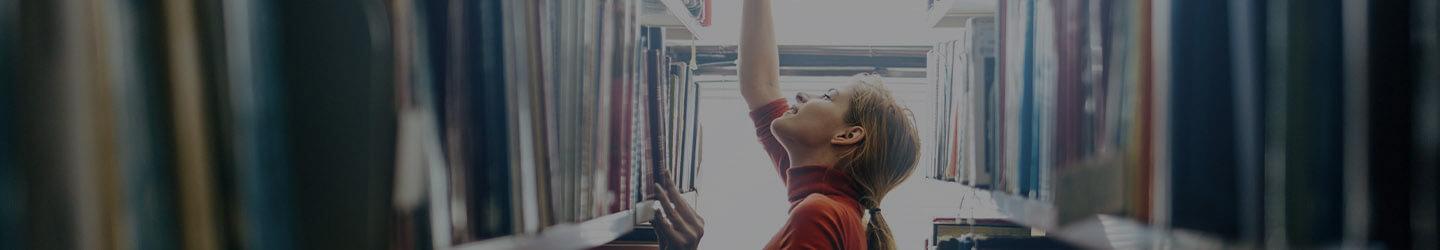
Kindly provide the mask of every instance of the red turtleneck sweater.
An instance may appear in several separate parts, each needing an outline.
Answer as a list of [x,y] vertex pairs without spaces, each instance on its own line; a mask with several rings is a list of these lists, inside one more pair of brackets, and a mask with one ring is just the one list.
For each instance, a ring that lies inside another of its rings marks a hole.
[[770,240],[764,249],[865,249],[866,239],[862,219],[863,211],[858,201],[858,195],[848,175],[835,171],[829,166],[801,166],[791,167],[787,152],[771,131],[771,122],[780,117],[790,108],[786,99],[778,99],[753,110],[750,114],[760,141],[765,150],[770,156],[779,175],[787,188],[788,198],[791,205],[787,221],[777,234]]

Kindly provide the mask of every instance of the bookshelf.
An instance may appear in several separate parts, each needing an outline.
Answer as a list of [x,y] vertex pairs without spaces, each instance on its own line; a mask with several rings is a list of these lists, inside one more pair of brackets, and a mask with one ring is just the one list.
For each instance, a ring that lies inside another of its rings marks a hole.
[[996,1],[990,0],[928,0],[927,12],[925,14],[926,20],[925,24],[932,28],[962,28],[967,26],[966,22],[969,18],[973,17],[994,16],[996,9]]
[[[426,207],[413,206],[411,211],[427,211],[413,230],[430,233],[429,245],[442,249],[586,249],[604,245],[647,224],[658,206],[648,188],[660,178],[659,169],[668,169],[686,202],[696,202],[700,162],[699,89],[686,62],[674,60],[664,45],[669,28],[645,24],[642,0],[562,1],[484,1],[464,4],[461,23],[440,23],[466,29],[452,34],[446,29],[426,29],[425,20],[444,20],[447,13],[442,6],[397,4],[397,17],[406,22],[396,34],[432,34],[436,37],[399,37],[408,45],[402,67],[411,72],[434,73],[433,78],[419,77],[401,86],[413,94],[402,110],[406,132],[401,140],[412,143],[402,165],[421,165],[426,173]],[[452,40],[468,46],[434,47],[425,46]],[[429,58],[453,57],[431,67]],[[442,70],[461,69],[463,74],[445,74]]]
[[464,250],[494,250],[517,249],[588,249],[607,243],[634,229],[634,221],[637,213],[630,211],[623,211],[581,222],[556,225],[548,227],[538,234],[507,236],[457,245],[453,249]]
[[[1412,114],[1369,112],[1420,107],[1410,82],[1374,89],[1366,75],[1349,71],[1369,67],[1389,72],[1411,67],[1408,55],[1390,54],[1384,62],[1357,60],[1348,57],[1403,46],[1343,47],[1347,40],[1391,36],[1335,24],[1376,19],[1359,12],[1340,16],[1344,1],[1305,2],[1302,8],[1267,9],[1267,3],[1191,1],[1041,1],[999,1],[994,13],[998,37],[997,70],[996,92],[973,80],[976,53],[963,45],[982,43],[961,28],[961,40],[938,43],[932,50],[929,74],[937,85],[937,123],[939,148],[931,178],[957,186],[950,190],[975,190],[992,201],[999,212],[1014,221],[1088,248],[1198,248],[1404,248],[1435,245],[1425,229],[1413,229],[1416,224],[1430,224],[1434,217],[1401,215],[1403,211],[1421,211],[1414,204],[1433,204],[1432,198],[1407,194],[1434,195],[1434,188],[1408,184],[1433,182],[1433,172],[1409,167],[1407,162],[1433,159],[1401,153],[1422,146],[1404,139],[1415,131],[1395,128],[1417,124]],[[938,27],[940,13],[949,13],[961,2],[933,1],[931,22]],[[994,169],[993,175],[970,174],[977,169]],[[1230,43],[1205,42],[1218,36],[1230,39]],[[1216,22],[1214,16],[1227,16],[1230,23]],[[949,90],[985,88],[980,93]],[[961,124],[966,121],[984,120],[985,124]],[[1378,74],[1386,78],[1408,72]],[[1305,49],[1268,50],[1288,46]]]
[[[1239,246],[1204,234],[1182,229],[1163,229],[1148,225],[1122,216],[1103,214],[1084,216],[1070,223],[1060,223],[1057,218],[1061,211],[1051,202],[1034,199],[993,191],[980,189],[954,182],[931,180],[922,180],[928,182],[927,187],[948,189],[959,195],[944,196],[943,199],[956,199],[947,203],[960,204],[960,199],[972,200],[963,204],[962,210],[980,210],[971,212],[963,211],[957,213],[967,219],[1000,219],[1045,232],[1049,236],[1053,236],[1081,247],[1099,249],[1225,249]],[[993,203],[994,213],[989,209]]]
[[[642,0],[642,7],[641,24],[647,26],[664,27],[668,33],[665,40],[705,40],[709,35],[710,29],[709,25],[704,23],[698,18],[691,14],[682,0]],[[708,3],[713,0],[703,0],[708,10],[709,7]]]
[[[930,74],[937,90],[937,158],[932,181],[947,183],[966,195],[991,202],[999,213],[1012,222],[1046,232],[1050,236],[1087,248],[1116,249],[1182,248],[1210,249],[1227,246],[1222,240],[1192,231],[1166,228],[1164,224],[1150,225],[1155,200],[1168,194],[1151,193],[1157,160],[1152,156],[1165,148],[1155,146],[1155,108],[1164,107],[1154,103],[1160,96],[1148,90],[1157,84],[1147,78],[1151,58],[1139,58],[1136,46],[1103,47],[1099,54],[1076,53],[1086,41],[1076,30],[1099,28],[1070,24],[1083,23],[1077,14],[1085,7],[1071,2],[965,1],[933,1],[927,17],[932,27],[963,27],[957,39],[936,44],[930,55]],[[1121,28],[1112,39],[1136,39],[1150,34]],[[1101,56],[1123,56],[1140,64],[1098,60]],[[1136,18],[1132,12],[1115,18]],[[1121,24],[1133,25],[1141,20]]]

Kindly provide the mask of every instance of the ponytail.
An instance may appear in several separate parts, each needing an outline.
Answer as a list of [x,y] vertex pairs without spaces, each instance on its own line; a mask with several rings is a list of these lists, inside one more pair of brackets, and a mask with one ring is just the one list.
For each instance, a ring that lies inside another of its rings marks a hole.
[[874,250],[889,250],[897,248],[894,239],[887,222],[881,214],[881,209],[877,207],[879,203],[870,198],[862,198],[862,204],[869,213],[869,218],[865,232],[867,240],[867,249]]

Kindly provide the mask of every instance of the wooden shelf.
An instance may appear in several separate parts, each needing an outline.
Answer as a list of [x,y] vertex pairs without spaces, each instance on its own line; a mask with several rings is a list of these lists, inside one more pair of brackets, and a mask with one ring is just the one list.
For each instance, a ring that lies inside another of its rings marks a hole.
[[1012,222],[1044,231],[1049,235],[1085,248],[1110,249],[1223,249],[1239,247],[1235,245],[1229,245],[1221,240],[1185,230],[1156,228],[1124,217],[1109,215],[1093,215],[1066,225],[1058,225],[1056,218],[1057,212],[1055,206],[1047,202],[998,192],[990,191],[983,195],[991,197],[1002,214],[1008,217]]
[[454,249],[469,250],[531,249],[588,249],[605,244],[634,229],[634,213],[627,210],[578,223],[554,225],[545,229],[538,234],[506,236],[458,245]]
[[994,191],[986,191],[980,196],[992,199],[1000,212],[1014,222],[1020,224],[1039,229],[1049,231],[1057,227],[1056,216],[1057,215],[1055,207],[1050,203],[1041,201]]
[[[589,249],[606,244],[635,229],[636,225],[649,220],[653,215],[658,202],[650,199],[636,204],[634,209],[620,212],[577,223],[555,225],[546,228],[537,234],[505,236],[457,245],[453,249],[468,250],[532,249]],[[695,204],[698,199],[698,192],[683,193],[681,197],[691,204]]]
[[1244,246],[1227,243],[1219,239],[1181,229],[1161,229],[1123,217],[1110,215],[1092,215],[1065,225],[1058,225],[1056,207],[1049,202],[988,190],[977,189],[959,183],[936,180],[927,178],[924,185],[928,188],[942,188],[955,191],[961,195],[948,196],[944,199],[975,199],[981,202],[966,202],[958,213],[964,217],[975,213],[974,218],[1001,218],[1011,222],[1042,231],[1048,235],[1085,248],[1104,249],[1158,249],[1162,248],[1183,249],[1226,249]]
[[641,25],[647,26],[666,27],[666,40],[703,40],[708,35],[709,27],[702,26],[689,12],[680,0],[644,0],[642,3]]
[[1188,231],[1175,229],[1169,230],[1152,227],[1123,217],[1108,215],[1097,215],[1084,220],[1065,225],[1061,228],[1049,232],[1056,237],[1070,243],[1089,248],[1118,249],[1225,249],[1244,248],[1237,245],[1230,245],[1220,240]]
[[997,0],[937,0],[933,7],[928,10],[926,14],[926,24],[932,28],[960,28],[964,27],[967,19],[972,17],[995,16],[997,9]]

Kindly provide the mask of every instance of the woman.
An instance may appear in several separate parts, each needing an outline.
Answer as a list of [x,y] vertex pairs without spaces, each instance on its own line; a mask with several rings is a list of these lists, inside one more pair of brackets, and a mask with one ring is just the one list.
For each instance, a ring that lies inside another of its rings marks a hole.
[[[766,245],[765,249],[894,249],[895,245],[888,226],[880,213],[879,204],[887,193],[910,176],[918,157],[918,137],[908,110],[897,104],[889,92],[874,75],[862,74],[845,87],[816,94],[800,93],[795,95],[796,104],[792,105],[780,94],[778,48],[775,42],[769,0],[746,0],[744,4],[739,57],[741,93],[751,110],[750,114],[762,145],[770,156],[787,190],[791,207],[787,221],[779,232]],[[653,220],[663,248],[693,249],[703,235],[703,221],[679,197],[672,183],[660,183],[653,188],[661,199],[662,211]]]

